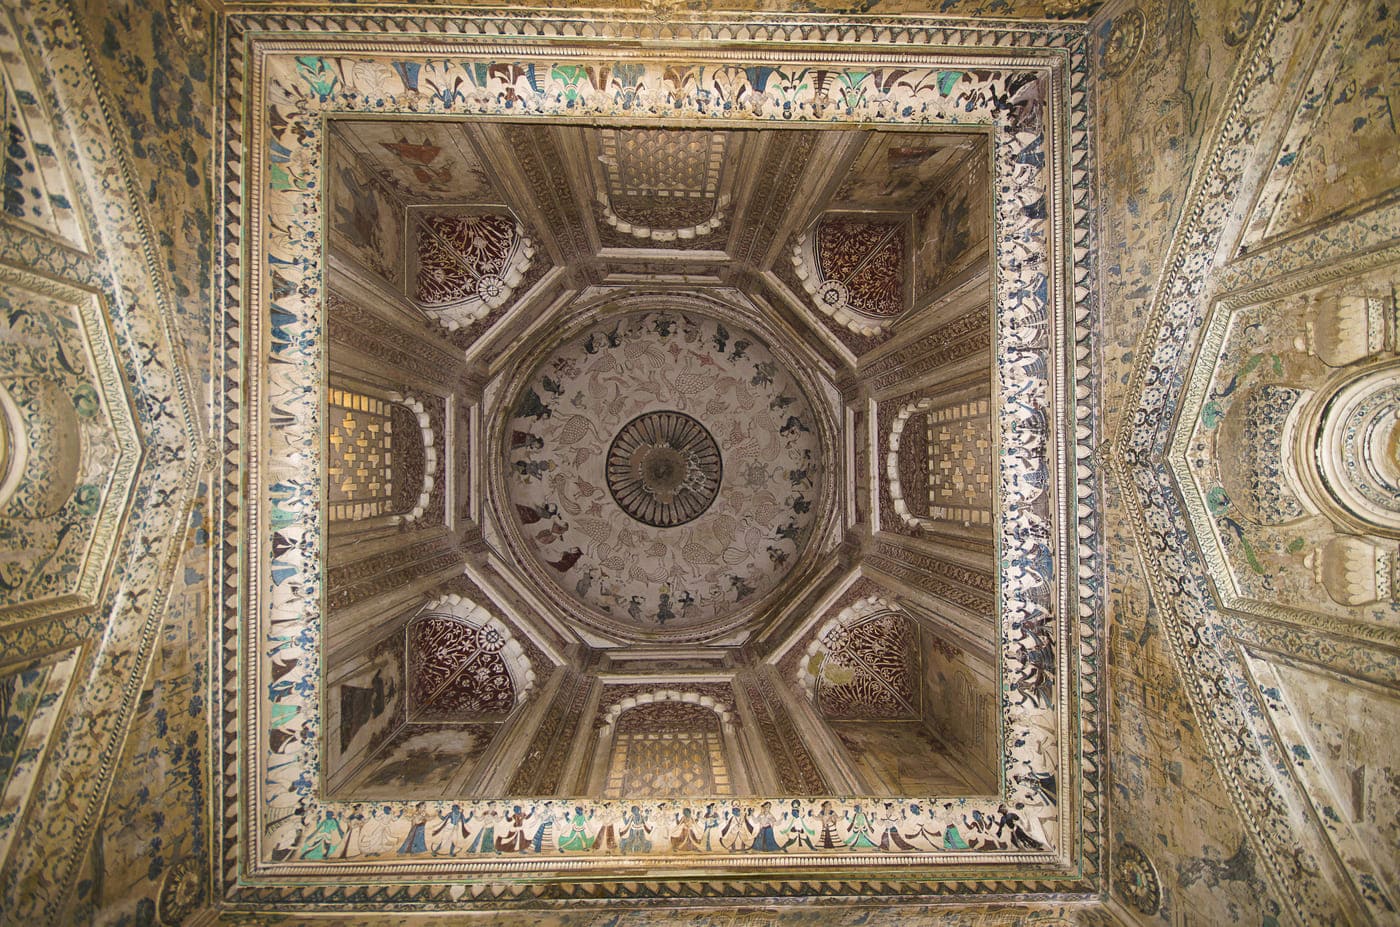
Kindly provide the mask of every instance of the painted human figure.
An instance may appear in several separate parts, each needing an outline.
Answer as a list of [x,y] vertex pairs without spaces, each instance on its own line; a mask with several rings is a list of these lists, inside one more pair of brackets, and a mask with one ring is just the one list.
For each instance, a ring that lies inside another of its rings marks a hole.
[[581,806],[575,806],[571,815],[567,816],[567,830],[559,839],[558,846],[559,852],[574,851],[586,851],[592,848],[593,840],[587,832],[588,819]]
[[535,826],[532,838],[532,847],[535,853],[539,853],[557,849],[556,820],[555,822],[553,803],[546,800],[537,813],[532,808],[531,819],[535,820]]
[[519,805],[515,805],[510,812],[506,814],[504,832],[496,840],[496,851],[501,852],[524,852],[530,843],[525,830],[525,823],[528,816]]
[[467,849],[468,853],[485,852],[499,852],[496,846],[496,825],[500,816],[493,803],[489,803],[482,813],[480,819],[480,824]]
[[377,807],[372,807],[367,821],[364,823],[360,839],[360,846],[363,854],[376,854],[385,850],[392,846],[392,839],[388,834],[394,818],[389,806],[385,806],[382,810]]
[[851,812],[847,815],[849,836],[845,844],[849,849],[865,849],[874,848],[875,844],[871,838],[873,829],[870,819],[860,804],[856,804]]
[[685,807],[676,817],[676,825],[670,837],[670,845],[674,851],[699,851],[701,847],[700,838],[697,829],[699,823],[695,818],[692,811],[689,807]]
[[[1041,843],[1029,834],[1024,827],[1021,815],[1003,805],[999,805],[996,836],[1001,839],[1004,829],[1008,832],[1012,845],[1020,849],[1033,850],[1043,849]],[[1017,808],[1023,810],[1024,806],[1018,803]]]
[[747,848],[749,842],[748,835],[752,832],[746,815],[742,813],[740,806],[736,801],[727,814],[725,822],[720,834],[720,843],[723,848],[732,852],[737,852]]
[[783,845],[784,852],[796,844],[801,844],[811,851],[816,849],[812,839],[816,831],[814,827],[803,817],[800,800],[793,799],[783,827],[783,832],[787,839]]
[[551,502],[547,502],[540,505],[525,505],[517,503],[516,506],[518,517],[522,524],[531,525],[538,523],[546,519],[551,519],[558,516],[557,506]]
[[766,801],[761,804],[758,814],[753,818],[753,826],[756,831],[751,849],[758,852],[780,852],[783,848],[778,844],[775,834],[776,819],[772,812],[772,802]]
[[909,821],[910,829],[904,830],[904,836],[914,849],[919,849],[921,844],[923,849],[932,850],[942,846],[942,834],[932,819],[925,819],[920,805],[914,804],[909,807]]
[[426,840],[426,827],[429,816],[426,802],[420,802],[415,807],[410,819],[410,831],[396,853],[402,855],[423,853],[427,851]]
[[824,849],[835,849],[842,846],[837,834],[837,829],[840,818],[828,799],[822,803],[818,816],[820,827],[820,833],[819,848]]
[[890,802],[885,802],[876,822],[880,836],[879,841],[879,849],[886,851],[890,851],[894,849],[912,850],[916,848],[904,838],[900,831],[901,816],[896,813],[894,804]]
[[309,837],[299,856],[303,859],[312,859],[316,860],[330,858],[338,846],[343,834],[339,820],[333,810],[326,810],[322,820]]
[[633,805],[629,811],[623,816],[622,823],[620,845],[621,852],[625,854],[634,854],[647,853],[651,851],[651,842],[648,836],[652,828],[648,823],[645,815],[637,805]]
[[355,804],[346,816],[344,829],[345,833],[345,838],[339,853],[339,858],[349,858],[363,855],[363,837],[366,818],[361,804]]
[[963,816],[963,823],[967,832],[965,838],[969,847],[975,849],[981,849],[998,846],[997,842],[992,835],[993,820],[988,816],[984,816],[979,809],[972,809],[970,821],[966,815]]
[[441,822],[433,832],[435,838],[442,834],[441,839],[435,839],[432,849],[434,856],[438,855],[446,843],[447,848],[446,855],[455,855],[457,846],[456,841],[460,837],[465,845],[467,841],[468,833],[467,823],[471,818],[470,814],[464,814],[459,804],[453,804],[448,814],[439,816]]
[[714,803],[708,803],[702,817],[704,851],[712,851],[714,843],[717,839],[721,825],[721,819]]
[[512,430],[511,446],[512,450],[523,449],[540,449],[544,447],[544,442],[542,438],[529,432],[517,430]]
[[621,818],[615,811],[610,803],[605,803],[600,816],[600,823],[597,830],[594,834],[592,844],[594,851],[616,851],[618,847],[618,834],[621,829]]

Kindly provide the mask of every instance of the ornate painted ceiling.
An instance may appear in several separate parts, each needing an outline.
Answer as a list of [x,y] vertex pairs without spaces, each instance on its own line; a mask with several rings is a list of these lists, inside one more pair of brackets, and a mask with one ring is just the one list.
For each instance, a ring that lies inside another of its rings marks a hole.
[[0,924],[417,923],[447,914],[506,923],[880,924],[1389,923],[1398,907],[1392,720],[1397,696],[1396,215],[1394,4],[1273,0],[1086,4],[984,0],[785,8],[651,0],[602,10],[125,2],[40,0],[0,4],[0,677]]
[[[263,617],[269,633],[309,614],[302,551],[325,558],[318,655],[284,634],[249,666],[267,684],[270,725],[251,735],[264,785],[242,798],[266,820],[260,839],[270,865],[373,866],[442,859],[467,866],[522,852],[542,874],[549,854],[591,853],[598,865],[686,866],[692,854],[744,872],[742,854],[815,854],[809,864],[866,867],[891,854],[928,864],[967,852],[994,869],[1016,854],[1038,854],[1047,873],[1097,797],[1095,778],[1059,770],[1086,746],[1068,711],[1065,636],[1085,633],[1052,617],[1059,569],[1041,532],[1069,487],[1049,477],[1065,423],[1044,401],[1044,372],[1068,358],[1042,320],[1069,298],[1045,277],[1048,214],[1076,223],[1070,175],[1046,170],[1042,151],[1073,148],[1046,108],[1070,106],[1018,65],[852,72],[840,61],[799,72],[771,65],[532,63],[380,56],[368,50],[338,57],[266,57],[267,119],[248,126],[274,153],[263,167],[272,192],[254,220],[269,232],[269,274],[254,285],[275,319],[267,345],[325,380],[334,432],[325,435],[316,416],[277,422],[266,466],[279,473],[298,442],[327,451],[330,515],[275,527]],[[324,301],[304,288],[318,238],[297,233],[313,213],[327,217]],[[303,511],[303,485],[284,481],[283,512]],[[297,773],[314,757],[324,774],[313,796]],[[1081,784],[1072,803],[1054,784],[1063,773]],[[307,724],[329,726],[332,738],[303,737]],[[299,125],[324,118],[324,143]],[[998,203],[993,176],[1018,194]]]

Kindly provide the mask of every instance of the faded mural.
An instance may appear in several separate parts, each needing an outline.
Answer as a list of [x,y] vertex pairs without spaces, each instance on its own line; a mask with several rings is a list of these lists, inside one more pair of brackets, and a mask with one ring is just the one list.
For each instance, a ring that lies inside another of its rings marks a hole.
[[[1386,697],[1371,681],[1385,679],[1394,692],[1394,662],[1365,646],[1325,643],[1297,624],[1276,635],[1247,619],[1232,634],[1261,647],[1230,674],[1260,687],[1264,704],[1234,708],[1198,688],[1220,670],[1181,647],[1180,628],[1221,627],[1199,569],[1209,573],[1217,595],[1249,613],[1279,616],[1301,609],[1335,633],[1378,642],[1374,622],[1394,624],[1395,593],[1385,593],[1386,549],[1350,525],[1340,530],[1295,492],[1298,397],[1323,388],[1337,353],[1365,359],[1394,348],[1366,331],[1366,311],[1394,312],[1393,271],[1344,258],[1395,236],[1393,159],[1363,155],[1375,145],[1394,148],[1396,130],[1380,88],[1394,84],[1394,10],[1379,4],[1111,4],[1096,21],[1101,67],[1098,96],[1103,253],[1106,436],[1122,442],[1143,411],[1167,403],[1159,384],[1180,374],[1205,316],[1205,350],[1188,419],[1176,435],[1173,467],[1196,497],[1190,519],[1207,564],[1189,569],[1177,555],[1181,537],[1157,548],[1168,506],[1145,481],[1110,483],[1104,525],[1109,544],[1114,794],[1121,812],[1113,817],[1115,896],[1155,922],[1203,921],[1271,924],[1306,918],[1382,922],[1394,916],[1395,883],[1384,862],[1355,849],[1378,835],[1366,809],[1379,809],[1373,789],[1389,775],[1383,749],[1347,767],[1355,785],[1323,787],[1317,763],[1340,774],[1339,730],[1308,729],[1317,703],[1335,706],[1328,724],[1354,725],[1351,741]],[[1318,882],[1317,855],[1335,851],[1343,858],[1356,894],[1345,900]],[[1239,258],[1213,275],[1224,300],[1213,309],[1180,286],[1183,271],[1201,278],[1222,256]],[[1302,835],[1261,809],[1310,806],[1326,823],[1327,835]],[[1289,761],[1239,750],[1254,717],[1270,719],[1262,738],[1283,737]],[[1199,235],[1230,205],[1246,222],[1215,241]],[[1261,855],[1260,843],[1290,859],[1281,882]],[[1120,480],[1134,473],[1137,445],[1121,448]],[[1257,126],[1257,146],[1246,155],[1236,138]],[[1259,171],[1247,184],[1231,186],[1246,163]],[[1261,771],[1277,762],[1292,769],[1280,780]],[[1169,569],[1182,576],[1169,588],[1154,578]]]

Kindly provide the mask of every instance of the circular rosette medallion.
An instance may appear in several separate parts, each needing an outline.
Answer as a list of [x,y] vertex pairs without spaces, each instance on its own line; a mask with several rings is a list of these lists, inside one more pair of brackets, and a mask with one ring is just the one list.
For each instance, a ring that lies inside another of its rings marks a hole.
[[653,527],[673,527],[692,521],[707,510],[718,494],[722,477],[722,462],[719,448],[710,433],[694,418],[675,411],[655,411],[638,416],[626,424],[612,441],[607,457],[606,480],[614,501],[633,519]]

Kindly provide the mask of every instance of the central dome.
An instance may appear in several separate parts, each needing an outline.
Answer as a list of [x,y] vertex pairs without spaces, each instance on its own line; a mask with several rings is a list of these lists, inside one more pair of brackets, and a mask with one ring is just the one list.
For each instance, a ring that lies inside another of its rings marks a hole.
[[661,632],[715,623],[758,605],[796,566],[812,532],[821,481],[821,442],[812,407],[798,381],[758,335],[733,323],[691,312],[647,311],[596,322],[547,353],[520,390],[506,422],[507,493],[520,538],[537,562],[537,572],[607,628]]

